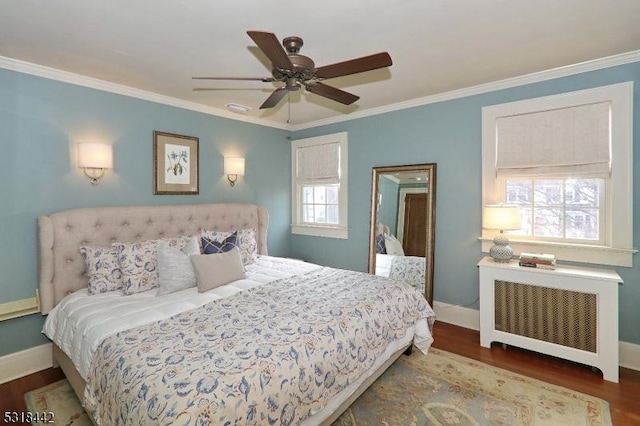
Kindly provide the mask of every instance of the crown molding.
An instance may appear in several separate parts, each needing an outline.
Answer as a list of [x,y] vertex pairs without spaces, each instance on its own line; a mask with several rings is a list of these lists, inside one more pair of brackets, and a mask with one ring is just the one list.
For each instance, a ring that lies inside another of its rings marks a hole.
[[139,89],[36,64],[0,56],[0,68],[103,91],[122,95],[179,108],[239,121],[290,131],[295,131],[328,125],[420,106],[477,95],[490,92],[558,78],[640,61],[640,50],[637,50],[593,60],[488,83],[451,91],[416,99],[365,110],[353,113],[306,123],[296,124],[280,123],[248,116],[241,116],[232,112]]
[[640,61],[640,50],[629,52],[598,59],[515,77],[456,90],[416,99],[365,110],[343,116],[333,117],[317,121],[290,126],[289,130],[295,131],[338,123],[400,110],[482,94],[495,91],[554,79],[626,64]]
[[239,121],[287,130],[289,125],[247,116],[241,116],[236,113],[199,104],[131,87],[57,69],[14,59],[0,56],[0,68],[45,78],[66,83],[130,97],[179,108]]

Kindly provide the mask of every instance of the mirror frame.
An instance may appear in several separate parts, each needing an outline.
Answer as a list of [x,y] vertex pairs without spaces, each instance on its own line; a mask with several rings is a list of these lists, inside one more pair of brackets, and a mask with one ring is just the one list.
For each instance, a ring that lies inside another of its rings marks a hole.
[[371,209],[368,272],[375,275],[375,264],[376,254],[375,250],[377,233],[378,213],[378,200],[379,180],[381,175],[385,174],[401,172],[426,172],[429,181],[427,223],[427,229],[425,265],[425,297],[429,304],[433,307],[433,284],[434,262],[435,230],[436,192],[436,175],[437,163],[427,163],[411,165],[372,167]]

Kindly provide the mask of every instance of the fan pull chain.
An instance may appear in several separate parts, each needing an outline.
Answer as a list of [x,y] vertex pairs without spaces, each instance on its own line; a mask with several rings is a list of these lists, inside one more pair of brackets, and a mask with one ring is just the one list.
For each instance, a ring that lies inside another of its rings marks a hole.
[[287,104],[288,102],[288,115],[287,124],[291,124],[291,103],[290,98],[291,94],[289,91],[287,94],[288,99]]

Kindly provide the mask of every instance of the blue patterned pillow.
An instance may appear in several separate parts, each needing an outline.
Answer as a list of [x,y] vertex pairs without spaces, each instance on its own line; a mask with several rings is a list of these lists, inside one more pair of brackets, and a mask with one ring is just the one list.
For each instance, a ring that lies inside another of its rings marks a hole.
[[217,241],[214,239],[202,236],[201,240],[202,250],[203,254],[216,254],[223,253],[231,251],[235,247],[239,247],[238,242],[237,231],[236,231],[221,241]]
[[387,254],[386,248],[385,239],[383,234],[378,234],[376,238],[376,253],[381,254]]
[[202,230],[200,234],[201,238],[207,238],[212,241],[218,242],[218,243],[224,240],[234,234],[237,236],[236,244],[240,250],[243,263],[245,266],[254,263],[258,257],[258,252],[256,234],[256,229],[249,228],[245,229],[239,229],[232,233],[231,231],[220,231]]

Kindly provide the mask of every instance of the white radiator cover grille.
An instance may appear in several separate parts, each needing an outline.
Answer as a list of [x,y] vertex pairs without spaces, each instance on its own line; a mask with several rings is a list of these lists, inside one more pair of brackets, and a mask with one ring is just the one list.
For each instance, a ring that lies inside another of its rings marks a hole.
[[495,280],[495,330],[595,353],[597,353],[598,331],[597,295],[593,294],[506,281]]

